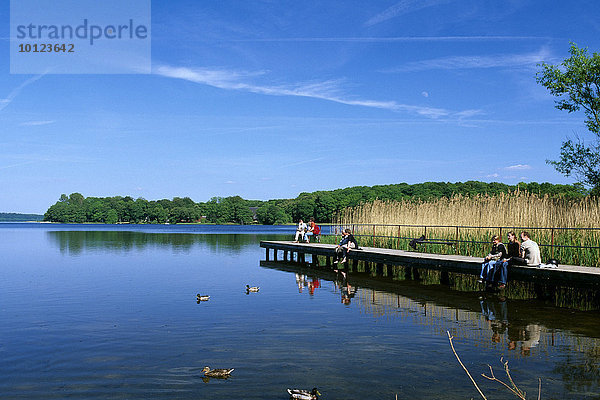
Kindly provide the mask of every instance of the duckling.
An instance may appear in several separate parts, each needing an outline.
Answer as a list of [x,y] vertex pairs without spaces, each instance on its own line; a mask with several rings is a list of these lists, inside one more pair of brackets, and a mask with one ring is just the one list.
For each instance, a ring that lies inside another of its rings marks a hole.
[[321,394],[317,389],[318,388],[313,388],[311,391],[298,389],[289,389],[288,387],[287,391],[292,399],[307,400],[317,400]]
[[248,285],[246,285],[246,291],[249,292],[258,292],[260,288],[256,286],[251,287]]
[[201,372],[203,372],[205,376],[215,378],[228,378],[233,370],[233,368],[229,369],[212,369],[212,370],[207,366],[205,366]]
[[210,297],[209,295],[203,295],[197,294],[197,300],[200,301],[207,301],[211,298]]

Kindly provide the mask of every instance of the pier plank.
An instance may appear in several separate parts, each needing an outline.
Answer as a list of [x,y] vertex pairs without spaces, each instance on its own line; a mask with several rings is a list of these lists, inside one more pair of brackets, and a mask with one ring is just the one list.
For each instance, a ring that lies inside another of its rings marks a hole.
[[[380,264],[397,265],[415,265],[423,268],[427,268],[472,274],[480,274],[483,258],[459,255],[447,255],[371,247],[362,247],[358,250],[353,250],[348,253],[348,259]],[[559,267],[550,269],[524,266],[510,266],[509,271],[509,279],[540,280],[546,282],[564,283],[588,286],[600,286],[600,268],[569,265],[560,265]],[[267,254],[270,249],[296,252],[300,255],[310,254],[330,257],[334,255],[336,245],[319,243],[295,243],[291,241],[260,241],[260,247],[267,249]],[[299,259],[304,259],[302,255]]]

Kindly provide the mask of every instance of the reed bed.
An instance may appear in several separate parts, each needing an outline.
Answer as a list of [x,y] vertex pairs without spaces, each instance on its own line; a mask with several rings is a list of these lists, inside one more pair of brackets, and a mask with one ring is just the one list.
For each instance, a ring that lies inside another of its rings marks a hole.
[[[600,200],[595,197],[573,198],[542,196],[525,192],[517,192],[509,194],[466,196],[459,195],[431,200],[376,201],[344,210],[334,217],[334,224],[343,227],[351,227],[362,245],[368,246],[409,249],[408,242],[423,235],[429,240],[444,241],[452,244],[431,244],[418,246],[418,251],[446,254],[458,254],[476,256],[484,256],[489,251],[491,236],[499,234],[506,243],[506,233],[511,229],[517,233],[522,230],[529,231],[531,238],[540,245],[543,261],[554,257],[562,264],[600,266],[600,232]],[[558,246],[576,246],[571,248],[562,248]]]

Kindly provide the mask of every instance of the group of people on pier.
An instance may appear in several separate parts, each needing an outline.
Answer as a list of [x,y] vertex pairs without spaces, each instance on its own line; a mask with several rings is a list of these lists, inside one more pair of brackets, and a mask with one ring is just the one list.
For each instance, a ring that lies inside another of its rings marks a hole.
[[[540,250],[537,243],[531,239],[529,232],[525,231],[520,232],[520,242],[515,232],[511,231],[507,233],[508,243],[504,245],[500,236],[496,235],[492,236],[492,247],[490,252],[484,259],[478,281],[490,285],[496,284],[500,290],[506,287],[508,275],[508,268],[513,265],[539,267],[544,265],[541,260]],[[342,229],[342,237],[335,249],[334,263],[346,263],[347,253],[353,249],[358,249],[358,244],[350,228]],[[308,225],[300,218],[294,241],[297,244],[300,240],[309,244],[309,237],[314,236],[320,243],[320,227],[316,225],[312,217]],[[550,264],[545,266],[556,267],[556,260],[550,260]]]
[[520,233],[521,242],[518,241],[515,233],[511,230],[507,235],[509,241],[507,245],[501,242],[501,236],[495,235],[492,238],[492,247],[490,252],[484,259],[479,279],[480,283],[492,284],[497,283],[499,289],[503,289],[506,285],[508,267],[512,265],[533,266],[537,267],[542,264],[540,252],[538,244],[530,238],[530,234],[525,230]]
[[302,219],[300,219],[297,227],[295,236],[294,243],[298,243],[300,239],[304,242],[309,243],[309,237],[313,235],[317,242],[320,242],[320,227],[315,223],[314,218],[310,218],[308,226]]

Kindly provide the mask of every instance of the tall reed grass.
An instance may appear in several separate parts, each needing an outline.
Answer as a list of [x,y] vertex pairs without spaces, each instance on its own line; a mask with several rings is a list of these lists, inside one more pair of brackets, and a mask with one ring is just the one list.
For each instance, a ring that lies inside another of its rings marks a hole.
[[[408,249],[408,240],[425,235],[428,240],[435,239],[452,242],[453,246],[432,244],[420,247],[420,251],[448,254],[483,256],[489,252],[491,236],[499,233],[506,243],[506,233],[513,229],[517,234],[522,230],[529,231],[531,238],[540,245],[543,262],[552,257],[558,259],[561,264],[600,266],[600,249],[583,249],[581,246],[594,247],[600,246],[600,199],[595,197],[573,198],[542,196],[525,192],[517,192],[509,194],[500,194],[495,196],[481,195],[470,197],[459,195],[431,200],[376,201],[344,210],[334,217],[334,224],[345,227],[354,227],[355,235],[361,235],[361,245]],[[565,246],[579,246],[579,248],[559,248]]]

